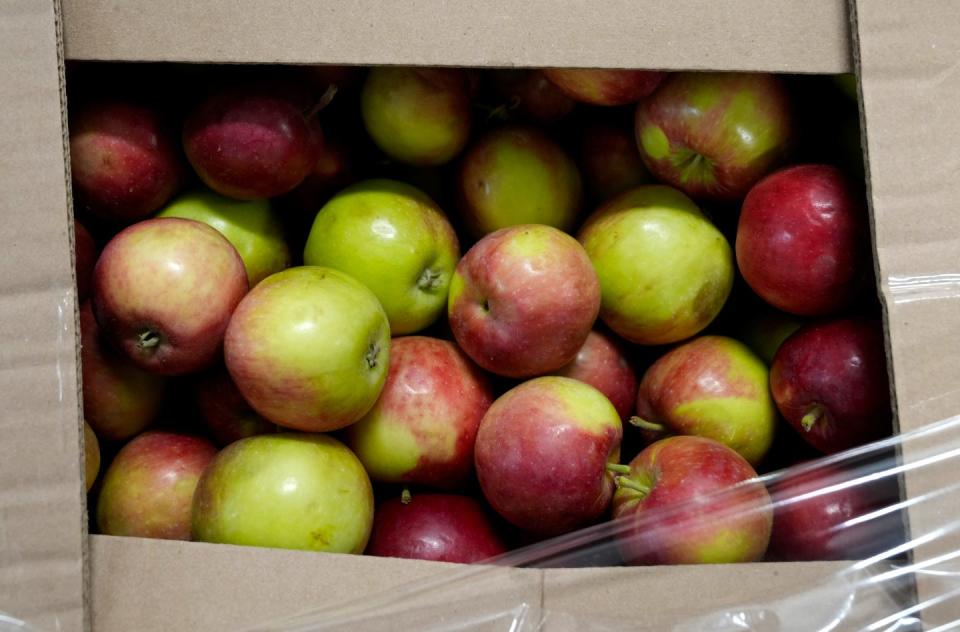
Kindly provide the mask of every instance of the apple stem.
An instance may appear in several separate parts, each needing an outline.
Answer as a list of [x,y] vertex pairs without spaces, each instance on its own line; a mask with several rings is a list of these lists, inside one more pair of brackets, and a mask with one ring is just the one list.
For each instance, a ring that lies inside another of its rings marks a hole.
[[151,349],[158,346],[160,344],[161,338],[159,334],[152,330],[147,330],[139,333],[137,345],[141,349]]
[[648,495],[652,491],[650,487],[645,485],[625,476],[617,476],[615,479],[616,488],[621,489],[628,489],[639,492],[644,495]]
[[432,291],[438,288],[441,282],[442,276],[440,272],[429,269],[425,269],[422,273],[417,282],[417,287],[424,291]]
[[336,84],[330,84],[327,88],[323,95],[319,99],[315,105],[309,110],[305,116],[308,120],[316,115],[330,104],[339,90]]
[[800,423],[802,428],[806,431],[809,432],[813,427],[821,418],[825,412],[822,406],[816,403],[802,418]]
[[631,416],[629,419],[629,423],[634,426],[642,429],[654,432],[662,432],[666,431],[666,427],[662,424],[648,421],[638,416]]
[[408,487],[403,487],[401,494],[401,503],[405,505],[409,504],[412,500],[412,495]]
[[616,474],[619,474],[623,475],[628,474],[632,471],[629,466],[624,464],[610,463],[606,463],[606,471]]

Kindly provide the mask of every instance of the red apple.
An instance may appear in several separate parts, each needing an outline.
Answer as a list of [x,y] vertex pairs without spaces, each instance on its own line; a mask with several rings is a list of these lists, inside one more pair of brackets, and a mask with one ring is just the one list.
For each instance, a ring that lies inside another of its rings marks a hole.
[[455,488],[465,484],[473,471],[475,438],[480,421],[493,400],[491,387],[483,374],[464,353],[451,342],[419,335],[392,339],[387,381],[373,409],[359,421],[347,429],[347,444],[356,454],[373,480],[390,483],[420,484],[445,489]]
[[594,330],[590,334],[572,362],[558,370],[553,374],[578,380],[590,385],[597,389],[607,397],[617,410],[622,420],[627,419],[633,410],[638,386],[637,377],[621,343],[609,334]]
[[478,479],[484,495],[493,508],[509,522],[522,529],[544,535],[555,535],[576,529],[602,517],[608,509],[614,485],[610,467],[618,463],[622,426],[616,408],[595,388],[570,378],[549,376],[532,379],[512,389],[497,399],[484,416],[478,431],[475,456]]
[[122,448],[106,471],[97,505],[97,524],[101,534],[168,539],[190,540],[191,510],[194,492],[201,475],[216,453],[216,449],[209,441],[193,436],[164,432],[147,432],[137,437]]
[[124,229],[106,245],[95,268],[94,281],[94,312],[105,335],[137,365],[149,371],[167,375],[189,373],[209,366],[220,351],[225,330],[233,310],[247,292],[248,284],[244,263],[234,247],[216,229],[197,221],[175,218],[157,218],[143,221]]
[[371,536],[365,551],[365,555],[463,563],[475,563],[505,553],[507,548],[496,532],[481,504],[470,497],[451,494],[414,494],[407,504],[398,497],[380,503],[376,508]]
[[195,400],[202,420],[217,444],[222,447],[246,437],[278,431],[278,427],[262,418],[245,400],[224,366],[220,366],[200,376],[193,384]]
[[618,487],[614,500],[614,517],[623,521],[615,534],[624,559],[629,564],[683,564],[757,562],[765,555],[771,533],[773,512],[770,496],[761,482],[746,482],[756,478],[756,473],[747,461],[730,448],[710,439],[692,436],[677,436],[660,440],[644,449],[629,465],[630,474],[616,478]]
[[552,372],[571,362],[584,343],[596,319],[600,305],[600,289],[596,274],[586,253],[577,241],[559,230],[543,225],[522,225],[496,231],[475,244],[459,262],[450,286],[448,312],[451,329],[460,347],[485,370],[508,377],[524,377]]
[[301,183],[316,165],[321,135],[315,119],[309,118],[297,99],[278,91],[229,88],[215,92],[204,100],[189,114],[183,128],[183,144],[188,159],[202,180],[211,188],[224,195],[240,199],[260,199],[274,197],[289,191]]
[[524,69],[494,70],[491,75],[494,88],[499,96],[506,100],[504,107],[508,110],[515,110],[522,114],[522,118],[546,125],[553,125],[564,119],[575,108],[575,102],[549,80],[541,71]]
[[623,105],[636,102],[652,93],[665,77],[665,73],[657,71],[616,69],[590,69],[550,68],[542,71],[546,77],[570,97],[576,100],[593,105],[606,106]]
[[588,122],[582,129],[579,142],[579,161],[587,188],[599,204],[640,185],[650,182],[651,178],[639,154],[632,130],[598,119]]
[[792,130],[789,97],[781,80],[775,75],[759,73],[731,73],[686,72],[673,74],[660,85],[656,92],[639,104],[636,113],[635,132],[641,155],[650,172],[661,181],[673,185],[697,200],[736,201],[743,197],[754,183],[771,170],[786,152]]
[[863,284],[870,260],[868,218],[864,201],[838,168],[826,165],[800,165],[781,170],[763,179],[752,188],[744,201],[737,230],[736,255],[738,266],[745,280],[760,297],[778,309],[798,315],[815,316],[835,312],[850,304]]
[[101,337],[100,330],[88,301],[80,307],[81,356],[84,417],[101,440],[124,441],[140,433],[155,420],[162,406],[165,388],[164,378],[140,369],[124,356],[108,346]]
[[79,222],[75,220],[74,225],[75,244],[75,269],[78,297],[78,301],[84,301],[89,294],[93,273],[97,258],[97,248],[92,236],[86,228]]
[[800,329],[784,342],[775,355],[770,377],[771,393],[782,415],[815,448],[829,454],[867,443],[890,434],[892,417],[883,332],[880,322],[861,318],[847,318],[808,325]]

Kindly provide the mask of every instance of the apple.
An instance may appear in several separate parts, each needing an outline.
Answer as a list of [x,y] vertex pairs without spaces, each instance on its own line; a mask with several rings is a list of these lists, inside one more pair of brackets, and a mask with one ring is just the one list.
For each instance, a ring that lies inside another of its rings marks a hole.
[[370,481],[360,462],[348,448],[334,438],[319,434],[282,433],[245,438],[224,448],[210,464],[197,485],[192,512],[192,535],[194,540],[227,544],[359,554],[364,550],[370,533],[374,509],[373,494]]
[[246,89],[234,86],[214,91],[199,103],[187,116],[183,130],[183,145],[187,158],[203,182],[214,191],[232,198],[246,200],[271,198],[290,191],[304,180],[316,163],[322,135],[315,118],[300,105],[299,100],[286,91],[252,87]]
[[373,480],[388,483],[418,484],[452,490],[465,484],[473,471],[474,445],[480,420],[493,401],[492,390],[486,378],[467,356],[451,342],[422,336],[410,336],[392,339],[388,377],[380,396],[372,410],[359,421],[346,429],[346,443],[356,454]]
[[597,202],[604,202],[615,196],[642,184],[650,183],[651,178],[639,154],[632,130],[621,127],[597,118],[585,124],[579,136],[579,162],[587,188]]
[[104,342],[89,302],[84,302],[79,311],[83,407],[84,417],[101,440],[110,441],[124,441],[138,434],[154,422],[160,412],[164,397],[165,382],[163,377],[144,371]]
[[502,98],[507,100],[501,108],[507,112],[518,111],[524,119],[545,125],[554,125],[566,118],[577,104],[554,84],[539,70],[521,69],[492,70],[490,77],[495,91]]
[[612,199],[588,218],[578,235],[599,277],[602,295],[601,318],[614,332],[632,342],[647,345],[668,344],[694,336],[706,327],[719,313],[732,289],[734,270],[731,248],[722,234],[687,196],[673,188],[661,185],[642,185]]
[[264,418],[281,426],[311,432],[327,432],[347,426],[359,420],[373,407],[385,382],[389,365],[390,331],[386,315],[373,293],[353,277],[333,269],[314,266],[288,268],[264,280],[241,301],[231,319],[225,335],[224,354],[227,369],[245,400]]
[[99,472],[101,460],[98,438],[87,421],[84,421],[84,476],[86,491],[90,491],[95,482]]
[[179,196],[159,213],[157,217],[175,217],[199,221],[216,229],[234,246],[244,263],[249,286],[253,287],[264,278],[289,266],[291,258],[289,250],[284,238],[282,223],[272,214],[270,203],[265,200],[242,201],[228,198],[207,190],[195,190]]
[[96,245],[93,238],[87,229],[78,221],[74,221],[74,238],[75,269],[78,301],[84,301],[89,296],[93,273],[98,254]]
[[95,267],[93,308],[101,329],[111,342],[139,367],[156,373],[169,375],[189,373],[208,367],[220,351],[223,336],[232,312],[248,290],[247,274],[242,260],[234,247],[216,230],[201,222],[177,218],[156,218],[143,221],[126,228],[107,243]]
[[890,432],[892,415],[882,326],[877,320],[854,317],[811,324],[802,328],[785,341],[776,353],[770,375],[771,392],[781,414],[812,446],[827,454],[838,452],[887,436]]
[[451,278],[460,255],[457,236],[440,208],[425,194],[415,187],[394,180],[377,179],[364,181],[347,188],[335,196],[317,213],[304,250],[304,264],[329,267],[350,274],[373,291],[387,315],[393,335],[409,334],[425,328],[437,319],[445,307]]
[[216,454],[216,449],[208,440],[184,434],[150,431],[137,436],[121,449],[105,473],[96,508],[97,525],[100,533],[108,535],[185,540],[190,540],[190,521],[193,496],[200,476]]
[[604,106],[624,105],[636,102],[651,94],[666,76],[663,72],[646,70],[549,68],[542,71],[545,76],[571,98],[591,105]]
[[776,352],[786,339],[804,325],[804,320],[793,315],[769,308],[761,309],[749,315],[741,324],[738,337],[760,357],[768,366],[772,364]]
[[509,377],[525,377],[552,372],[571,362],[584,343],[596,319],[600,304],[600,287],[597,277],[583,248],[569,235],[545,225],[521,225],[497,231],[486,236],[471,248],[458,264],[450,288],[448,308],[449,324],[458,344],[481,367],[498,375]]
[[573,361],[556,371],[555,375],[575,379],[590,385],[597,389],[607,397],[617,410],[622,420],[629,418],[634,407],[638,385],[636,374],[626,354],[622,344],[609,334],[595,330],[590,332]]
[[279,431],[277,426],[263,419],[246,401],[233,382],[224,366],[219,366],[197,377],[192,385],[194,398],[201,419],[216,443],[222,447],[246,437]]
[[629,564],[684,564],[757,562],[763,557],[768,547],[773,521],[773,508],[770,496],[753,469],[745,459],[727,446],[708,438],[692,436],[674,436],[657,441],[646,448],[631,461],[628,474],[616,478],[618,487],[613,502],[613,516],[618,522],[615,536],[624,559]]
[[77,208],[105,221],[126,224],[145,218],[164,204],[178,188],[183,172],[175,142],[160,113],[149,107],[122,101],[98,101],[87,104],[72,118],[70,126],[70,158],[73,187]]
[[685,72],[672,74],[653,94],[637,106],[635,132],[641,155],[650,172],[658,179],[680,189],[695,199],[732,202],[741,199],[752,185],[777,165],[789,148],[792,126],[789,98],[781,79],[772,74],[720,72]]
[[752,188],[744,201],[737,229],[736,256],[739,268],[747,283],[765,301],[780,310],[803,316],[821,316],[839,311],[850,304],[863,284],[870,259],[868,221],[865,203],[839,169],[833,166],[808,164],[785,168],[765,178]]
[[563,377],[548,376],[529,380],[510,390],[495,401],[481,420],[475,448],[476,471],[483,494],[494,510],[516,527],[541,535],[555,535],[570,531],[601,518],[608,510],[614,487],[613,470],[617,469],[622,431],[622,425],[617,411],[600,391],[577,380]]
[[777,423],[777,411],[769,392],[769,377],[766,365],[742,343],[724,336],[709,335],[696,338],[669,351],[650,366],[642,378],[637,396],[637,425],[655,432],[700,436],[715,440],[733,449],[755,467],[771,448]]
[[467,228],[478,237],[506,227],[525,224],[543,224],[567,231],[573,227],[581,206],[582,188],[580,175],[574,162],[562,148],[542,132],[531,127],[509,126],[488,132],[471,146],[462,160],[456,183],[460,211]]
[[842,73],[844,74],[833,75],[832,80],[837,89],[846,96],[846,97],[855,102],[858,100],[858,93],[857,78],[854,73]]
[[506,546],[495,530],[482,505],[471,497],[459,495],[430,493],[432,494],[414,494],[408,502],[404,502],[398,497],[379,503],[376,509],[371,535],[365,554],[383,557],[393,557],[469,564],[483,561],[506,552]]
[[361,93],[361,112],[367,132],[382,151],[397,161],[417,166],[436,166],[449,162],[462,150],[468,141],[471,128],[471,112],[468,79],[463,70],[451,68],[377,66],[369,71]]

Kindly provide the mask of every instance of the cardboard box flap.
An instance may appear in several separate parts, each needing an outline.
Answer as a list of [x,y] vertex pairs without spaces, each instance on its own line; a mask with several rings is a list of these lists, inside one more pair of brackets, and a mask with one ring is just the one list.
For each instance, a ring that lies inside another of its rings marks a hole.
[[719,3],[706,0],[609,0],[602,3],[546,0],[489,0],[480,6],[437,0],[385,3],[378,0],[287,0],[281,3],[265,3],[254,0],[178,1],[158,3],[147,0],[64,0],[66,56],[71,59],[362,64],[390,63],[478,66],[530,66],[561,65],[706,69],[716,68],[802,72],[845,72],[851,68],[848,12],[844,0],[728,0]]

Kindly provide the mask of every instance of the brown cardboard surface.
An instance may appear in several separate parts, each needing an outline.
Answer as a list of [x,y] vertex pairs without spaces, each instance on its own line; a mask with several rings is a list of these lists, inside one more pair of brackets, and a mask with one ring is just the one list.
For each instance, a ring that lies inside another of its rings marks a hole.
[[578,0],[490,0],[477,4],[430,0],[397,1],[367,0],[289,0],[266,3],[257,0],[175,1],[158,3],[150,0],[64,0],[66,57],[74,59],[93,59],[264,62],[386,63],[497,66],[581,65],[586,66],[681,68],[715,68],[815,72],[844,72],[850,68],[849,23],[845,0],[726,0],[720,3],[709,0],[607,0],[601,3]]
[[58,54],[58,36],[53,1],[12,0],[0,4],[0,195],[0,241],[3,253],[0,281],[0,433],[0,613],[28,622],[44,630],[81,630],[83,623],[83,548],[86,523],[81,479],[77,373],[71,239],[68,218]]

